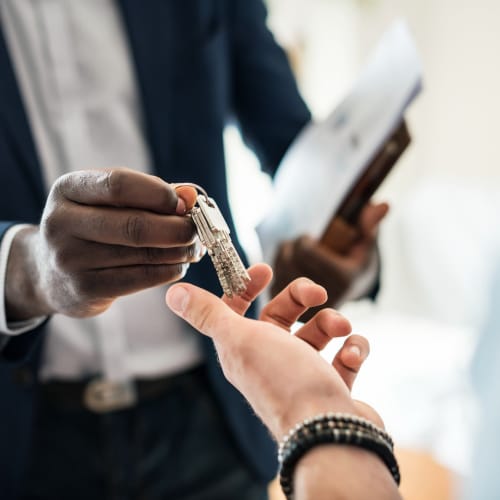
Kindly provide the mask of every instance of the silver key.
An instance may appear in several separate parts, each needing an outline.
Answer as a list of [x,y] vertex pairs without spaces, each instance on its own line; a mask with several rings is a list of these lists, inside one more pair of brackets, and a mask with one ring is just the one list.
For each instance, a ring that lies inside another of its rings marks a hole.
[[241,295],[245,292],[250,281],[250,277],[231,240],[229,228],[214,200],[205,194],[199,194],[197,198],[197,205],[189,212],[196,226],[198,235],[203,245],[205,245],[213,263],[225,295],[231,298],[235,295]]

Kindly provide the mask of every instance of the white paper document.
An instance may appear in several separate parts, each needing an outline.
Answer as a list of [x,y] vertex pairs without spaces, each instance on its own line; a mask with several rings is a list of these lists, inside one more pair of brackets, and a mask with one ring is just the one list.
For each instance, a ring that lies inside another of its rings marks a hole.
[[399,20],[385,34],[374,51],[350,93],[323,122],[308,124],[291,145],[284,157],[275,176],[275,190],[270,210],[263,222],[256,229],[262,244],[266,261],[271,262],[278,244],[283,241],[306,233],[319,239],[346,194],[402,119],[406,108],[421,89],[421,67],[416,47],[405,23]]

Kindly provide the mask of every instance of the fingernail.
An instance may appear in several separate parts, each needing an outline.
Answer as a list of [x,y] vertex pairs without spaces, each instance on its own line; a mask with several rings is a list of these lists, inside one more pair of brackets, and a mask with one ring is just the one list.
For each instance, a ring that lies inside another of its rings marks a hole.
[[295,284],[295,288],[297,292],[301,293],[306,291],[309,290],[314,283],[306,278],[302,278]]
[[178,197],[178,200],[176,208],[176,213],[179,215],[184,215],[186,212],[186,204],[184,200],[180,197]]
[[189,293],[185,288],[180,286],[175,286],[177,287],[171,289],[168,295],[168,304],[171,309],[175,312],[179,313],[183,313],[188,303],[189,297]]
[[349,352],[351,352],[356,355],[356,356],[361,357],[361,349],[356,345],[350,345],[348,348]]

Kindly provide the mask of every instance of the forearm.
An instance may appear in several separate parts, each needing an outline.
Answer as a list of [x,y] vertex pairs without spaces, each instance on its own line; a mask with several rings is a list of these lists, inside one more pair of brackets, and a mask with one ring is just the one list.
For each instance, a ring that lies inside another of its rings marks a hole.
[[294,500],[324,500],[334,498],[338,500],[364,500],[368,498],[372,500],[401,500],[397,486],[385,464],[372,452],[351,446],[333,445],[321,445],[308,452],[299,462],[294,473]]

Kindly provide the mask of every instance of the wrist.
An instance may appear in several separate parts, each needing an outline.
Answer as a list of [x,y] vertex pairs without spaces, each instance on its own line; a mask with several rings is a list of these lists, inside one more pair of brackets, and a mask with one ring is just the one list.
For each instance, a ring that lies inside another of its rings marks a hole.
[[43,290],[39,283],[39,273],[36,256],[37,250],[38,226],[26,226],[17,233],[12,241],[6,267],[4,299],[5,303],[6,317],[9,322],[26,320],[37,317],[50,315],[52,311],[45,300]]
[[[278,416],[274,434],[277,441],[279,442],[299,423],[315,415],[326,414],[332,412],[344,413],[348,414],[357,415],[358,413],[357,409],[350,398],[343,398],[338,394],[331,394],[323,398],[304,398],[305,402],[301,402],[286,409],[285,413]],[[301,398],[296,398],[296,401],[301,401]]]
[[[278,455],[280,466],[280,483],[287,499],[298,498],[295,494],[295,483],[300,463],[310,464],[305,458],[317,449],[334,446],[341,450],[347,449],[339,454],[347,461],[360,455],[354,449],[351,455],[350,447],[357,448],[372,455],[380,465],[385,466],[386,472],[382,477],[378,472],[382,486],[386,481],[382,479],[387,475],[392,476],[392,490],[396,491],[400,481],[399,468],[393,452],[393,441],[384,429],[376,425],[368,419],[354,415],[339,413],[327,413],[306,419],[295,426],[280,443]],[[328,463],[320,466],[324,473],[328,473]],[[344,491],[343,486],[340,490],[334,489],[329,493]],[[317,459],[311,463],[316,467]],[[317,474],[309,472],[309,475],[317,476]],[[334,487],[335,482],[325,492]],[[357,495],[349,498],[359,498]],[[366,470],[361,472],[366,475]],[[384,491],[388,490],[385,485]],[[349,471],[350,467],[345,468]]]
[[298,500],[314,499],[318,500],[334,498],[363,498],[391,500],[401,499],[397,486],[387,468],[381,460],[370,451],[351,446],[343,445],[325,444],[314,448],[304,455],[297,465],[294,477],[294,498]]

